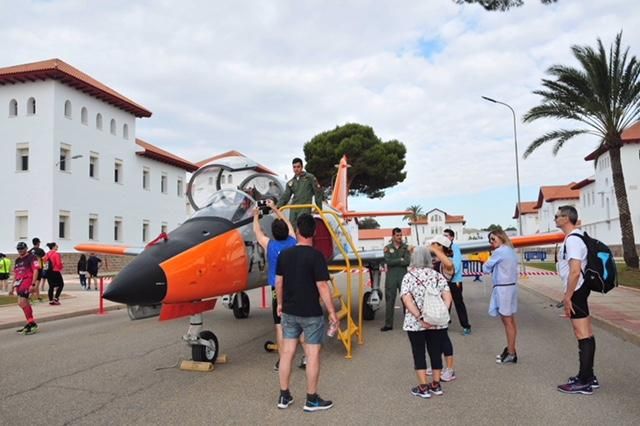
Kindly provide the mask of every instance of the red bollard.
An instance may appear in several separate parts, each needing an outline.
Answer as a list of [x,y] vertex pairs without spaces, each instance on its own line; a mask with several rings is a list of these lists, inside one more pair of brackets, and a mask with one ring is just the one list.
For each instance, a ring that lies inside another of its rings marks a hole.
[[262,290],[262,299],[261,308],[264,309],[268,309],[267,301],[267,297],[266,295],[267,291],[267,287],[263,285]]
[[103,293],[104,291],[104,277],[100,277],[100,285],[99,304],[99,308],[98,315],[104,315],[107,313],[104,309]]

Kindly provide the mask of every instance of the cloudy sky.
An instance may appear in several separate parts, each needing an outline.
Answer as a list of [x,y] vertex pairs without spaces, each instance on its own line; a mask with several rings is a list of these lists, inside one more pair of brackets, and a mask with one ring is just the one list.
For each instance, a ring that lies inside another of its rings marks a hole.
[[[573,44],[594,45],[600,37],[608,46],[621,28],[632,54],[640,56],[640,2],[636,0],[559,0],[558,4],[543,7],[537,0],[527,0],[525,6],[506,13],[487,12],[475,5],[458,6],[450,0],[395,1],[298,1],[213,1],[0,1],[0,67],[58,57],[153,111],[152,118],[138,120],[137,136],[194,162],[233,148],[282,174],[291,176],[290,159],[302,155],[302,146],[318,133],[352,121],[372,126],[382,140],[398,139],[407,146],[407,180],[389,190],[383,200],[354,199],[350,205],[360,210],[402,209],[415,204],[465,216],[469,227],[484,227],[493,222],[511,226],[516,199],[514,144],[511,112],[505,107],[481,100],[482,94],[512,105],[518,117],[517,131],[520,153],[536,137],[560,124],[552,121],[523,124],[520,117],[539,101],[532,91],[538,88],[547,68],[554,63],[575,64],[569,49]],[[547,146],[520,162],[522,201],[536,200],[540,185],[564,184],[591,176],[593,165],[582,160],[599,142],[589,137],[570,142],[555,158]],[[400,224],[400,219],[385,219],[383,225]]]

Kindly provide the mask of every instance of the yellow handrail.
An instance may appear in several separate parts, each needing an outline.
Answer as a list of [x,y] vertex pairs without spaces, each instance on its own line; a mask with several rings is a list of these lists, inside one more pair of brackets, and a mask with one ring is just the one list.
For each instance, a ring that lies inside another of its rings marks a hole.
[[[345,237],[348,244],[351,248],[357,260],[359,272],[359,289],[358,293],[359,297],[358,322],[356,329],[358,336],[358,343],[363,345],[364,339],[362,331],[363,315],[363,309],[362,302],[364,294],[363,271],[363,267],[362,260],[354,243],[349,234],[342,224],[342,219],[335,212],[327,210],[322,210],[314,204],[306,204],[304,205],[285,205],[279,210],[306,209],[310,209],[320,216],[345,261],[345,267],[341,267],[329,266],[330,270],[346,271],[347,275],[347,322],[351,319],[352,309],[352,291],[351,262],[341,241],[330,224],[325,215],[333,216],[340,230]],[[349,329],[349,325],[347,324],[347,333],[343,342],[347,350],[347,359],[352,359],[351,336]]]

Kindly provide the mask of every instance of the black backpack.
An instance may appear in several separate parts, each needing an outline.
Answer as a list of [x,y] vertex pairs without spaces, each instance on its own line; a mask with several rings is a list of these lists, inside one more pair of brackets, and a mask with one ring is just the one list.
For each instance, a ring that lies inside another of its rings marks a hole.
[[[587,261],[584,271],[582,271],[584,282],[590,290],[602,293],[607,293],[614,288],[618,286],[616,266],[613,255],[610,249],[607,245],[600,241],[591,237],[585,232],[583,235],[575,233],[569,234],[569,236],[574,235],[581,238],[587,249]],[[566,256],[566,246],[564,246],[564,253]]]

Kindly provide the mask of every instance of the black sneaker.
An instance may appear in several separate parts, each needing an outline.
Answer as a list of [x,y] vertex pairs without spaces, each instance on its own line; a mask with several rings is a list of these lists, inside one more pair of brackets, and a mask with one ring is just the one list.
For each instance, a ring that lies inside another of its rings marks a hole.
[[429,387],[429,391],[433,394],[439,396],[443,395],[443,391],[440,382],[432,382]]
[[298,368],[305,370],[306,370],[306,366],[307,364],[306,360],[306,356],[303,355],[300,360],[300,363],[298,364]]
[[431,397],[431,394],[429,390],[429,385],[419,385],[411,389],[411,394],[422,398],[427,399]]
[[508,355],[508,349],[509,348],[505,347],[502,352],[501,354],[496,355],[496,360],[499,360],[507,355]]
[[513,364],[517,363],[518,359],[517,354],[511,354],[507,353],[506,355],[496,361],[496,363],[501,364],[506,364],[513,363]]
[[277,372],[278,370],[279,372],[279,365],[280,359],[278,359],[273,368],[273,370]]
[[16,330],[17,333],[24,333],[29,327],[30,329],[30,324],[28,323],[22,327]]
[[284,395],[281,391],[281,393],[278,400],[277,407],[280,409],[285,409],[295,401],[290,393],[284,393]]
[[389,331],[394,329],[393,328],[393,327],[386,325],[384,326],[379,330],[383,332]]
[[575,381],[577,382],[563,384],[558,386],[557,390],[564,393],[573,394],[578,394],[590,395],[594,392],[591,384],[583,384],[579,381]]
[[32,323],[28,325],[28,329],[25,329],[24,334],[26,335],[35,334],[38,330],[38,326],[36,323]]
[[[593,376],[593,377],[590,384],[593,389],[597,389],[601,387],[600,386],[596,376]],[[578,376],[573,376],[568,379],[568,383],[570,384],[574,384],[578,382],[579,382]]]
[[333,405],[332,401],[326,401],[318,396],[316,396],[315,400],[309,400],[307,397],[303,410],[306,412],[313,412],[317,411],[330,409]]

